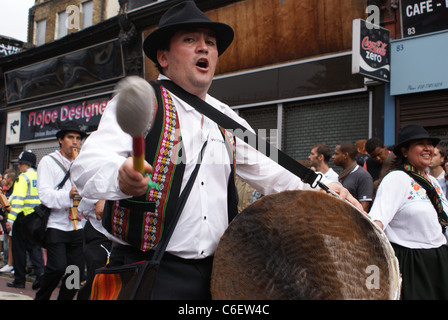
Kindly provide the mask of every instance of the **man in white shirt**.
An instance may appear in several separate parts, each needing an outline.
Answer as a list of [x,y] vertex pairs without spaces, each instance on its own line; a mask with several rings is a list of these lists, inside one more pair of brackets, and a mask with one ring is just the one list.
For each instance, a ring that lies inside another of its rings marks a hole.
[[[213,255],[220,238],[227,227],[231,207],[228,202],[232,195],[228,190],[232,183],[232,160],[227,150],[226,136],[214,122],[200,114],[191,106],[169,91],[175,111],[170,113],[175,116],[176,133],[182,136],[182,159],[184,174],[176,184],[182,191],[193,170],[204,142],[209,142],[203,154],[200,169],[160,265],[153,290],[153,299],[210,299],[209,289]],[[188,92],[204,100],[220,111],[247,127],[247,123],[227,106],[207,94],[213,78],[219,55],[223,53],[233,40],[233,31],[230,26],[212,21],[189,0],[170,8],[161,18],[159,28],[148,36],[144,44],[145,53],[157,66],[161,74],[159,80],[170,80]],[[72,167],[72,176],[81,196],[96,199],[120,200],[154,193],[148,187],[149,178],[134,170],[132,162],[132,138],[121,130],[116,120],[117,99],[113,98],[107,107],[97,130],[85,141],[82,152]],[[289,189],[304,189],[309,188],[300,179],[251,147],[236,139],[233,152],[236,174],[250,185],[267,195]],[[112,250],[111,265],[119,265],[149,258],[152,254],[127,245],[126,238],[116,238]],[[355,202],[347,190],[337,183],[328,185],[344,197]],[[162,174],[156,162],[154,168],[145,161],[145,171]],[[166,180],[161,186],[163,194],[167,184]],[[125,214],[126,210],[120,209],[119,213]],[[136,216],[129,213],[129,220]],[[120,233],[123,225],[119,225]]]
[[317,144],[313,146],[309,156],[307,157],[310,161],[310,166],[315,167],[316,171],[321,173],[329,180],[334,181],[338,181],[338,175],[333,169],[329,167],[329,161],[332,157],[332,152],[330,147],[326,144]]
[[434,149],[434,154],[429,167],[429,174],[436,178],[443,190],[443,194],[447,195],[447,182],[445,178],[444,161],[446,153],[446,148],[443,146],[439,144]]
[[[73,199],[79,194],[70,179],[66,180],[61,189],[56,188],[63,181],[75,157],[74,148],[79,150],[82,139],[87,135],[72,122],[67,122],[56,134],[60,145],[60,149],[42,158],[39,164],[37,172],[38,180],[37,184],[40,199],[42,203],[51,209],[46,232],[47,261],[40,289],[36,294],[35,300],[49,300],[53,291],[59,284],[66,271],[67,266],[72,265],[78,266],[81,275],[84,269],[82,233],[83,221],[73,221],[71,216],[70,209],[73,205]],[[77,290],[67,288],[64,276],[58,296],[59,300],[72,300],[76,294]]]

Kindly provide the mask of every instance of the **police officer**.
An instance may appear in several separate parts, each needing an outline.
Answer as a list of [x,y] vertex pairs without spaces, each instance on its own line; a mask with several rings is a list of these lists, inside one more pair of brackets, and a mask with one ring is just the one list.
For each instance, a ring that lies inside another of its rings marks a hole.
[[24,151],[19,155],[18,168],[21,173],[14,185],[11,200],[11,210],[8,215],[8,220],[6,224],[7,231],[12,230],[12,249],[14,272],[14,281],[6,283],[8,287],[25,288],[27,257],[26,253],[28,252],[34,267],[36,278],[31,288],[36,289],[39,287],[39,280],[43,272],[44,265],[41,247],[29,241],[21,232],[21,218],[34,211],[34,207],[40,204],[37,188],[36,155],[29,151]]

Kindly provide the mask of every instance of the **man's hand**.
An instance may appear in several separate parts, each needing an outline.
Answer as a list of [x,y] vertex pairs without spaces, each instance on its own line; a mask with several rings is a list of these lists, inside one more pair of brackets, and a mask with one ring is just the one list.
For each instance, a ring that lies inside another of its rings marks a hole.
[[[124,193],[131,196],[139,196],[145,194],[148,188],[149,176],[145,175],[135,170],[133,166],[133,161],[132,157],[128,157],[119,170],[118,181],[120,190]],[[152,172],[152,167],[145,161],[144,165],[145,167],[145,173],[149,173]]]
[[368,214],[364,211],[363,207],[360,202],[353,197],[348,190],[339,183],[335,182],[328,184],[328,186],[332,191],[336,192],[341,200],[346,200],[353,205],[360,211],[365,214]]
[[75,187],[73,186],[69,193],[70,199],[74,199],[74,197],[79,195],[79,194]]
[[105,203],[105,200],[99,200],[99,201],[95,203],[95,211],[97,220],[101,221],[102,219],[103,212]]
[[9,233],[12,229],[12,223],[9,221],[7,221],[5,225],[6,229],[6,232]]

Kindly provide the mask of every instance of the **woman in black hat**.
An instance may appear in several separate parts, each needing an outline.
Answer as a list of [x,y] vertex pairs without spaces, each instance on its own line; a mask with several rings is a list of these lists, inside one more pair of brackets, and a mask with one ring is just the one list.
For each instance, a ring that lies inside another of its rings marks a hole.
[[394,149],[396,157],[394,164],[395,169],[385,176],[380,185],[370,213],[373,220],[384,230],[394,249],[398,260],[402,277],[402,299],[448,299],[448,251],[446,234],[448,203],[437,180],[428,174],[428,168],[434,153],[434,147],[439,142],[438,138],[430,137],[427,131],[419,125],[412,124],[405,127],[400,130],[397,144]]

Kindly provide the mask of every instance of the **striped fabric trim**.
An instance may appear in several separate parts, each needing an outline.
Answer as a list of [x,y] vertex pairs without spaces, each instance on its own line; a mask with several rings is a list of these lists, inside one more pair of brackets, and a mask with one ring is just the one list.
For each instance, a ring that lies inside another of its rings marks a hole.
[[113,210],[112,225],[112,231],[111,233],[115,236],[127,242],[129,241],[127,237],[128,232],[128,215],[130,210],[119,206],[119,201],[117,201],[114,206]]
[[117,299],[122,287],[122,282],[121,278],[119,274],[115,274],[97,274],[94,279],[92,286],[91,296],[91,300],[117,300]]
[[[142,251],[147,251],[154,247],[159,241],[162,235],[165,218],[165,209],[167,207],[177,162],[179,142],[181,140],[179,123],[176,109],[168,92],[165,88],[161,87],[162,102],[164,112],[161,138],[158,143],[157,152],[153,164],[152,181],[159,185],[159,191],[154,188],[150,189],[146,196],[146,202],[143,204],[153,204],[151,209],[140,210],[128,208],[120,205],[120,201],[115,201],[112,206],[111,217],[111,234],[137,247]],[[128,204],[134,202],[132,199],[127,199]],[[136,232],[140,232],[137,236]]]
[[153,174],[152,172],[153,181],[159,185],[160,190],[152,189],[148,192],[147,200],[156,203],[155,212],[147,212],[144,221],[142,251],[148,251],[159,242],[163,229],[165,217],[165,210],[171,187],[177,161],[176,161],[178,150],[177,146],[180,139],[180,128],[176,109],[168,92],[163,86],[161,90],[165,114],[164,115],[163,133],[159,142],[158,152],[153,167]]

